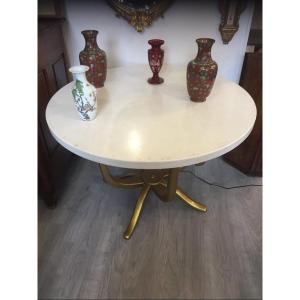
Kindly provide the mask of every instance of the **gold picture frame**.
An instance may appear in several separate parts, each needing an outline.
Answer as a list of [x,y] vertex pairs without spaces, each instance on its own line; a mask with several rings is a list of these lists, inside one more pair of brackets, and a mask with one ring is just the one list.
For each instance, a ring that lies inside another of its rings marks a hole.
[[134,27],[137,32],[143,32],[145,28],[151,25],[155,19],[159,17],[163,17],[163,14],[173,1],[174,0],[144,0],[140,1],[128,0],[107,0],[108,4],[116,11],[118,17],[122,17],[127,20],[130,25]]

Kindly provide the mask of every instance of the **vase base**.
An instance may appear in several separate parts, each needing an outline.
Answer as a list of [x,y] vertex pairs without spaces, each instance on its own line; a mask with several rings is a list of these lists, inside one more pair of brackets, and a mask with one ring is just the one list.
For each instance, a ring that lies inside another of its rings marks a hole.
[[190,100],[194,102],[205,102],[206,100],[206,98],[196,98],[190,97]]
[[160,77],[155,78],[153,77],[148,79],[148,83],[153,84],[160,84],[164,82],[164,79]]

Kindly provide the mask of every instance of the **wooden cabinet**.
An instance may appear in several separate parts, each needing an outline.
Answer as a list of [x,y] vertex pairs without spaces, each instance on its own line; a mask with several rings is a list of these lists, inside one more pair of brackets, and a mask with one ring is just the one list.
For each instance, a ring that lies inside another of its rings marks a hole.
[[38,0],[38,18],[41,19],[60,19],[64,18],[64,1],[60,0]]
[[67,63],[65,57],[64,45],[61,27],[61,21],[40,21],[38,33],[38,179],[39,193],[45,201],[48,206],[53,207],[57,204],[57,194],[56,196],[57,185],[62,177],[67,164],[69,163],[72,154],[57,143],[51,134],[47,125],[45,115],[46,108],[49,101],[53,94],[60,88],[69,82],[67,70]]
[[262,51],[251,53],[246,53],[243,67],[240,81],[240,85],[252,96],[257,108],[257,118],[253,130],[247,139],[237,148],[225,155],[225,159],[230,163],[245,173],[252,175],[262,176]]

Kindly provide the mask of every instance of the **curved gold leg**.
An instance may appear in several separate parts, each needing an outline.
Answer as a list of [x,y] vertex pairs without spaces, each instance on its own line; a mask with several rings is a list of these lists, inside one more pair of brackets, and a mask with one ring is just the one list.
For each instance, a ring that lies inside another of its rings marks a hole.
[[127,177],[116,177],[111,175],[107,166],[102,164],[99,164],[99,167],[102,175],[105,182],[117,187],[121,187],[125,188],[132,187],[136,187],[144,185],[144,181],[139,177],[141,176],[135,175]]
[[124,238],[128,240],[131,236],[136,226],[139,219],[140,214],[145,200],[150,190],[150,185],[144,185],[139,196],[129,224],[124,234]]
[[125,239],[130,239],[137,225],[145,200],[151,188],[162,201],[170,201],[174,198],[175,194],[183,201],[194,208],[202,212],[207,212],[207,206],[195,201],[187,195],[180,189],[177,186],[177,181],[179,169],[178,168],[161,170],[144,170],[139,172],[135,175],[124,177],[119,177],[111,175],[107,166],[99,163],[99,167],[103,177],[104,181],[114,186],[126,188],[142,186],[142,189],[138,198],[128,226],[124,234]]
[[176,189],[176,193],[179,197],[179,198],[189,205],[196,209],[200,211],[205,212],[207,211],[207,207],[204,205],[200,203],[195,201],[183,192],[178,188]]

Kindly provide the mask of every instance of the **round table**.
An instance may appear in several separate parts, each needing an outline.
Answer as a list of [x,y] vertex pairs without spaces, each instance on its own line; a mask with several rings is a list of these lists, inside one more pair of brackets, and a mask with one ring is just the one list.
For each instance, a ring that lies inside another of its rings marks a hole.
[[[163,201],[170,201],[176,195],[188,204],[201,211],[206,211],[206,207],[192,199],[181,191],[177,185],[177,179],[179,168],[190,165],[198,164],[225,154],[236,147],[245,140],[252,130],[256,117],[256,107],[251,97],[245,90],[235,83],[218,76],[211,93],[204,103],[195,103],[189,100],[186,84],[186,68],[177,66],[163,66],[161,75],[165,80],[163,84],[157,85],[151,85],[146,81],[151,74],[149,66],[145,65],[109,69],[104,87],[97,90],[98,106],[97,118],[92,121],[82,121],[77,114],[73,100],[71,91],[73,83],[66,85],[57,92],[49,102],[46,111],[46,119],[51,132],[57,141],[68,150],[86,159],[99,163],[104,178],[108,183],[121,187],[131,187],[142,186],[142,190],[124,237],[128,239],[132,234],[135,227],[144,202],[148,193],[152,189]],[[112,177],[107,166],[113,166],[136,169],[141,169],[136,176],[121,178]]]

